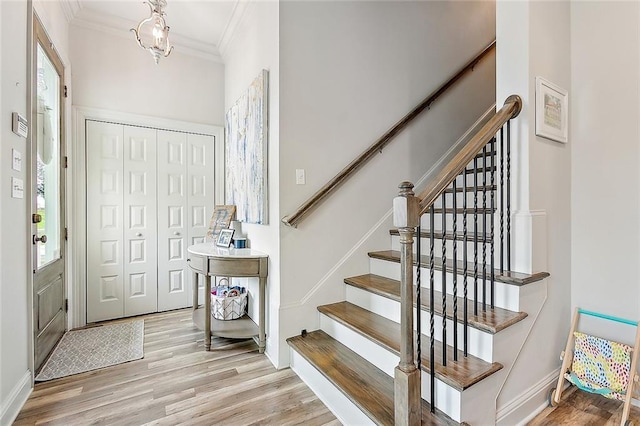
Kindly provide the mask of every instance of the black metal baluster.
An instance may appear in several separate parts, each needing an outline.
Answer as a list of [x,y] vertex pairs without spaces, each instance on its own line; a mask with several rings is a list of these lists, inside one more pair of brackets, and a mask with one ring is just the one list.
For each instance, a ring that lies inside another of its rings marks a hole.
[[491,191],[490,206],[491,210],[490,217],[491,224],[490,225],[490,295],[490,305],[492,309],[494,308],[495,272],[495,249],[494,245],[495,217],[495,192],[494,188],[495,180],[495,159],[497,154],[495,153],[496,145],[496,139],[495,137],[490,141],[491,145],[491,151],[493,155],[491,163],[490,180]]
[[416,363],[418,371],[421,371],[421,225],[416,228],[416,278],[416,331],[417,335],[416,339],[417,357]]
[[499,157],[500,171],[499,203],[500,205],[500,270],[503,275],[504,271],[504,260],[505,256],[504,251],[504,126],[500,130],[500,159]]
[[478,244],[478,162],[477,157],[474,160],[474,315],[478,315]]
[[483,255],[482,264],[482,303],[483,311],[486,311],[487,298],[486,277],[486,266],[487,258],[486,254],[487,232],[487,223],[486,225],[487,216],[487,148],[486,144],[483,149],[483,189],[482,193],[483,193],[482,227],[483,231],[482,248]]
[[447,344],[446,327],[446,306],[447,302],[446,295],[446,274],[447,270],[446,265],[446,200],[444,192],[442,195],[442,281],[441,285],[442,293],[442,310],[443,314],[442,327],[442,344],[443,348],[442,359],[442,365],[446,366],[447,357],[446,354],[447,350],[446,348]]
[[[452,255],[453,269],[453,295],[452,299],[453,309],[453,317],[452,321],[453,327],[453,347],[454,361],[458,361],[457,349],[458,351],[458,337],[457,314],[457,183],[455,178],[452,183],[453,185],[453,198],[452,202],[453,216],[452,237],[453,251]],[[446,321],[446,311],[443,311],[443,321]],[[464,180],[466,178],[466,170],[462,175]],[[443,198],[446,196],[443,192]]]
[[430,296],[429,300],[430,312],[430,387],[431,395],[430,399],[431,403],[431,412],[435,414],[435,331],[435,322],[434,301],[435,297],[434,290],[435,285],[434,264],[435,234],[434,236],[435,220],[435,212],[433,204],[430,208],[430,272]]
[[511,209],[511,195],[510,172],[511,167],[510,160],[510,154],[511,150],[510,145],[510,121],[507,121],[507,139],[506,148],[507,152],[506,165],[507,172],[506,195],[506,204],[507,208],[506,213],[506,218],[507,222],[506,227],[507,231],[506,234],[506,238],[507,270],[511,271],[511,225],[511,219],[510,215]]
[[463,275],[462,273],[463,281],[463,340],[464,338],[463,347],[464,356],[468,357],[468,299],[467,276],[468,269],[467,260],[467,246],[468,242],[467,219],[467,187],[466,174],[463,180],[463,188],[462,192],[463,196]]

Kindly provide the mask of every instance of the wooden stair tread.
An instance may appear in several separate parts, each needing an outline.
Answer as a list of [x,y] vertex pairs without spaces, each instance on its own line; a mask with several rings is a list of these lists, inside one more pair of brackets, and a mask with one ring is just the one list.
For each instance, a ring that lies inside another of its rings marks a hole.
[[[523,312],[515,312],[500,308],[492,308],[488,307],[484,313],[480,304],[478,308],[478,315],[473,315],[474,301],[468,300],[467,304],[469,316],[468,323],[471,327],[494,334],[526,318],[527,314]],[[348,278],[344,280],[346,284],[366,290],[378,295],[400,302],[400,282],[392,279],[372,274],[367,274]],[[435,298],[434,303],[434,310],[438,315],[442,315],[442,292],[434,291]],[[422,310],[429,312],[429,304],[428,295],[429,289],[422,288],[421,306]],[[463,306],[464,300],[461,296],[457,298],[458,308],[458,322],[462,323]],[[449,300],[447,306],[447,318],[453,319],[453,309],[451,295],[449,295]]]
[[[487,193],[488,192],[493,190],[497,190],[497,185],[487,185],[483,188],[486,188]],[[456,189],[456,192],[462,192],[466,189],[461,185],[458,185]],[[474,192],[474,187],[470,185],[467,185],[466,192]],[[445,193],[453,193],[453,188],[451,187],[447,187],[449,188],[445,189]],[[481,193],[482,192],[483,186],[479,186],[478,188],[478,192]]]
[[[339,302],[334,304],[319,306],[319,311],[398,355],[400,351],[400,324],[395,322],[348,302]],[[458,361],[453,362],[453,348],[447,345],[447,366],[442,366],[441,357],[443,346],[441,342],[435,341],[435,348],[436,359],[435,361],[436,377],[459,391],[464,390],[501,369],[502,365],[498,363],[489,363],[471,355],[464,357],[463,352],[458,350]],[[430,373],[429,340],[422,338],[421,347],[422,370]]]
[[[321,330],[309,332],[306,336],[296,336],[287,339],[288,344],[317,369],[322,375],[336,386],[348,398],[376,423],[380,425],[394,425],[394,379]],[[428,404],[422,399],[422,424],[429,425],[452,425],[458,424],[441,412],[430,413]]]
[[[430,230],[421,230],[420,234],[421,238],[425,239],[430,239]],[[473,242],[476,235],[476,233],[472,232],[467,232],[467,242]],[[464,236],[463,232],[457,232],[454,238],[459,241],[464,241]],[[482,243],[487,236],[487,234],[483,233],[477,233],[479,243]],[[434,231],[434,239],[442,240],[442,231]],[[453,232],[446,232],[445,238],[448,240],[453,240]],[[389,230],[391,235],[399,235],[399,232],[397,228]],[[414,234],[415,237],[415,231]]]
[[[497,268],[494,272],[496,282],[520,286],[536,282],[548,277],[550,274],[547,272],[539,272],[531,274],[509,271],[504,271],[502,274]],[[385,250],[385,251],[368,252],[369,257],[398,263],[400,262],[400,252],[395,250]],[[421,267],[428,268],[430,264],[430,257],[427,255],[421,255]],[[434,260],[434,270],[442,270],[442,259],[436,257]],[[467,276],[473,277],[474,273],[474,267],[472,262],[467,262]],[[453,272],[453,263],[451,259],[447,259],[446,266],[448,272]],[[458,274],[462,274],[464,265],[463,261],[457,261]],[[478,274],[479,278],[482,279],[482,267],[480,264]],[[488,267],[486,278],[490,280],[490,272]],[[414,266],[416,263],[416,259],[414,259]]]

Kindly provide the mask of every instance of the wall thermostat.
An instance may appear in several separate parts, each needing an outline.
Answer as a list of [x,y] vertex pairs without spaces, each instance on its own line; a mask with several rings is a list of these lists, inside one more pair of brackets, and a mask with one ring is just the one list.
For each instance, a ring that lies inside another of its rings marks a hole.
[[28,134],[28,122],[25,117],[20,114],[14,111],[12,114],[13,121],[12,119],[12,131],[19,136],[26,138]]

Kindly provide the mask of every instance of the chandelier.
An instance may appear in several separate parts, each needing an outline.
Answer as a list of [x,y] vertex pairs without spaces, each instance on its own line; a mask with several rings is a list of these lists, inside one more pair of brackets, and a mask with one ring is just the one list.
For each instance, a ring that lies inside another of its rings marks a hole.
[[[131,31],[134,32],[138,45],[142,48],[149,51],[154,58],[157,65],[161,56],[168,57],[173,48],[168,39],[170,27],[166,25],[164,8],[167,4],[166,0],[148,0],[143,3],[149,4],[151,15],[147,18],[140,21],[136,28],[132,28]],[[146,41],[148,39],[149,43],[145,43],[141,38],[142,34]]]

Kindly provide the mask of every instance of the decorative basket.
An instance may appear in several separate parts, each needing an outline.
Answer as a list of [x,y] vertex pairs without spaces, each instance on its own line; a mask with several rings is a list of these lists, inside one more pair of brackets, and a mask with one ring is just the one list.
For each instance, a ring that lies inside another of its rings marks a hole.
[[248,301],[246,289],[238,286],[233,287],[219,286],[212,290],[211,299],[211,313],[214,318],[220,320],[233,320],[241,318],[246,313]]

